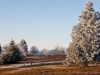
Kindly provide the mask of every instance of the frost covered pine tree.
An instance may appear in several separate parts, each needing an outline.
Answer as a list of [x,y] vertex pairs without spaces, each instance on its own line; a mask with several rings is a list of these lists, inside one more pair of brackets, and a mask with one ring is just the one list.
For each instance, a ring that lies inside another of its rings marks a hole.
[[28,53],[28,47],[26,41],[23,39],[17,44],[16,45],[19,50],[21,54],[20,53],[21,58],[25,57]]
[[20,52],[15,44],[14,40],[10,40],[12,41],[10,42],[6,52],[7,53],[2,56],[3,62],[4,63],[17,63],[20,59]]
[[87,62],[93,62],[100,61],[100,13],[95,11],[93,8],[93,3],[90,1],[88,1],[85,6],[84,12],[83,10],[81,16],[79,16],[79,23],[73,27],[71,37],[72,35],[72,42],[70,43],[68,48],[67,49],[67,53],[66,64],[72,66],[73,64],[73,66],[81,64],[86,65],[89,63]]
[[27,54],[28,52],[28,47],[26,42],[23,38],[20,42],[20,46],[23,48],[25,53]]

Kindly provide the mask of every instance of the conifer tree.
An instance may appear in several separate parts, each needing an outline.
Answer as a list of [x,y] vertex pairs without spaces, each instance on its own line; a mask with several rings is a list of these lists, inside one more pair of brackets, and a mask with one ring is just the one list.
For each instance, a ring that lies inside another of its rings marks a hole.
[[93,8],[93,3],[89,1],[88,1],[85,6],[84,12],[83,10],[81,16],[79,16],[79,23],[73,27],[71,37],[72,35],[72,42],[70,43],[68,48],[67,49],[67,54],[66,63],[69,65],[77,65],[82,64],[87,65],[88,62],[93,62],[100,61],[100,13],[95,11]]
[[20,46],[23,48],[25,53],[27,54],[28,50],[28,47],[26,42],[23,38],[20,42]]
[[5,53],[8,53],[4,55],[3,58],[3,63],[17,63],[20,59],[20,52],[16,46],[14,40],[10,40],[12,41],[9,43],[8,49],[7,47],[7,52]]

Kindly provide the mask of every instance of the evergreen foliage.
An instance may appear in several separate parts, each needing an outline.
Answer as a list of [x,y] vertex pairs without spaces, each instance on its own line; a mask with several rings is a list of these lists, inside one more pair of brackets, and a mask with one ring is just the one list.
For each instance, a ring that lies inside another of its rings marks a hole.
[[73,27],[71,37],[72,35],[72,42],[70,43],[68,48],[67,49],[67,54],[66,63],[69,65],[77,65],[81,64],[86,65],[89,63],[87,62],[93,62],[100,61],[100,13],[95,11],[93,8],[93,3],[89,1],[88,1],[85,6],[85,10],[81,12],[83,13],[81,14],[83,15],[79,16],[79,23]]
[[28,47],[26,41],[23,39],[22,39],[19,44],[20,48],[21,46],[24,51],[24,53],[26,53],[27,55],[28,51]]
[[20,59],[20,52],[16,46],[15,47],[15,43],[12,39],[11,42],[10,42],[6,52],[6,54],[2,54],[1,57],[1,59],[2,63],[6,64],[13,63],[17,63]]

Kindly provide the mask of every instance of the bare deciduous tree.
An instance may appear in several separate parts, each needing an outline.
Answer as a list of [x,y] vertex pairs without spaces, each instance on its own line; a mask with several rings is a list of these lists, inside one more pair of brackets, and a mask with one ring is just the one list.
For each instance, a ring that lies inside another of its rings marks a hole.
[[56,45],[54,49],[52,49],[51,53],[54,55],[66,55],[66,51],[65,53],[66,48],[62,47],[57,45],[57,47]]
[[37,52],[38,54],[38,48],[36,46],[32,46],[31,49],[30,49],[32,54],[35,55]]

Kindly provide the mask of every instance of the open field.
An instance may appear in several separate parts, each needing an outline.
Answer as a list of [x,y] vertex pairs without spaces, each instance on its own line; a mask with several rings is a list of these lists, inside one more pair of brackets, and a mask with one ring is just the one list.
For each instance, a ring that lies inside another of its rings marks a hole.
[[28,56],[21,60],[19,63],[27,63],[34,62],[32,63],[44,62],[57,61],[64,61],[66,58],[66,56],[59,56],[61,55],[57,56],[36,56],[28,55]]
[[68,67],[61,65],[57,66],[45,66],[35,67],[31,68],[33,67],[27,68],[19,68],[13,69],[15,68],[9,69],[11,68],[7,69],[0,69],[0,75],[100,75],[100,67],[82,67],[84,68],[76,67]]
[[[32,66],[25,67],[15,68],[0,68],[0,75],[100,75],[100,66],[94,67],[68,67],[64,65],[63,66],[60,62],[60,64],[52,64],[54,65],[50,64],[46,65]],[[39,63],[43,62],[46,63],[44,62],[59,61],[64,61],[66,57],[64,56],[28,56],[26,57],[21,61],[17,64],[30,63],[30,62],[34,63]],[[0,67],[8,66],[10,65],[1,65]]]

